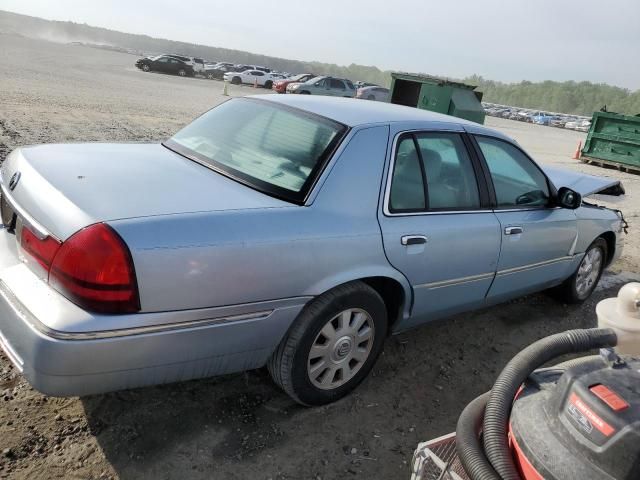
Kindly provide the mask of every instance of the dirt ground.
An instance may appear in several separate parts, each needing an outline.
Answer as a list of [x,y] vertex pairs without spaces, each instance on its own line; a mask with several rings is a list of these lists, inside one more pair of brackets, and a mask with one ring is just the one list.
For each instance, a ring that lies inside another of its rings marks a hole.
[[[486,122],[514,137],[540,162],[623,179],[628,195],[617,207],[623,209],[631,225],[625,253],[589,301],[580,306],[561,305],[543,293],[492,308],[457,316],[390,339],[372,374],[352,395],[332,405],[311,409],[299,407],[273,385],[265,369],[211,379],[82,398],[48,398],[32,390],[0,353],[0,478],[33,479],[47,478],[194,479],[409,479],[409,461],[418,442],[453,431],[457,417],[468,401],[489,388],[503,364],[519,350],[536,339],[558,331],[595,325],[595,303],[614,294],[623,282],[640,278],[639,232],[636,223],[640,206],[640,177],[582,164],[570,158],[584,134],[491,118]],[[57,44],[0,34],[0,161],[16,146],[33,143],[87,141],[156,141],[164,138],[194,117],[223,100],[221,82],[142,73],[133,66],[136,57],[84,47]],[[232,96],[263,92],[249,87],[231,87]]]

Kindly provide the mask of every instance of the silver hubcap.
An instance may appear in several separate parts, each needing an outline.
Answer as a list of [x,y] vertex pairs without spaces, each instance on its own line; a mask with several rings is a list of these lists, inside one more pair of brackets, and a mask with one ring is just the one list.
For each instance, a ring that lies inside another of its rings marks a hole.
[[340,313],[327,322],[313,342],[308,358],[308,375],[313,385],[321,389],[327,390],[337,388],[352,379],[365,363],[372,349],[375,334],[373,320],[368,313],[360,309],[349,309]]
[[598,278],[602,263],[602,252],[600,248],[592,248],[584,257],[579,267],[576,279],[576,289],[577,293],[581,298],[585,296],[590,292]]

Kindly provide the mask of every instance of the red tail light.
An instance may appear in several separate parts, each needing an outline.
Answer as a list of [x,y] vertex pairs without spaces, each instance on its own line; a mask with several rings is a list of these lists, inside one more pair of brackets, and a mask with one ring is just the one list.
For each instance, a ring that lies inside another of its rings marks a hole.
[[140,309],[136,277],[130,252],[120,237],[107,225],[98,223],[81,230],[62,243],[51,264],[49,275],[49,284],[76,304],[90,311],[105,313],[132,313]]
[[86,310],[103,313],[132,313],[140,309],[138,288],[131,256],[126,245],[113,229],[104,224],[98,223],[81,230],[62,243],[50,237],[41,240],[27,226],[23,226],[20,237],[20,242],[23,252],[28,255],[26,261],[34,260],[48,275],[48,281],[51,286],[72,301]]
[[46,272],[48,272],[54,257],[60,247],[61,243],[51,237],[47,237],[42,240],[35,235],[27,226],[23,226],[20,235],[20,244],[24,252],[30,256]]

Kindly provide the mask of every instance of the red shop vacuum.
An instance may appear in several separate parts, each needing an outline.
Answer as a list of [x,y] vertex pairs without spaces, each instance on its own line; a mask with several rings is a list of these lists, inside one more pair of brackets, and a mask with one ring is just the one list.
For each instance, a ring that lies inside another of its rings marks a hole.
[[[412,480],[611,480],[640,480],[640,283],[630,283],[621,288],[617,298],[605,299],[597,305],[598,328],[567,331],[544,338],[523,349],[504,368],[490,391],[472,401],[464,410],[459,418],[455,433],[420,445],[414,456]],[[578,358],[550,367],[540,368],[561,355],[588,352],[600,348],[600,354]]]

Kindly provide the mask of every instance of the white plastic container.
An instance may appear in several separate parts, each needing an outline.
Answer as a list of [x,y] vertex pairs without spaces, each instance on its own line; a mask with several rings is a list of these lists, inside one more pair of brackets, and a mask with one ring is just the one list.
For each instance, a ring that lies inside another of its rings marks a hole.
[[618,343],[615,349],[618,353],[636,356],[640,356],[640,283],[636,282],[625,284],[620,290],[617,297],[603,300],[598,303],[596,307],[599,328],[610,328],[614,329],[618,337]]

